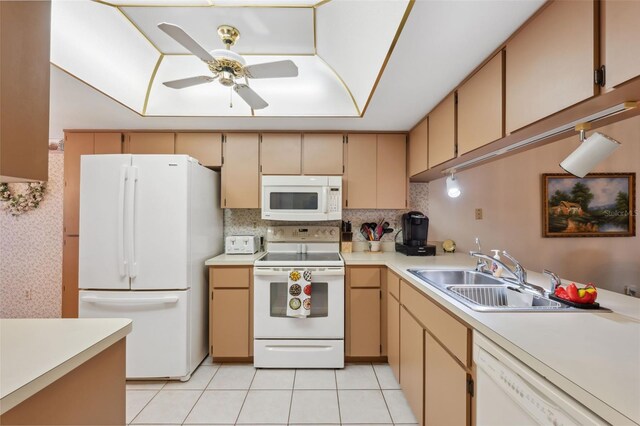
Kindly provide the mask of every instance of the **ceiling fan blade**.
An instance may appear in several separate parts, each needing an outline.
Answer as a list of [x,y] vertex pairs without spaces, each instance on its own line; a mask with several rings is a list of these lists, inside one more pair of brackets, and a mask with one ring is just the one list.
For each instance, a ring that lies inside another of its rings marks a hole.
[[175,89],[180,89],[201,84],[208,83],[214,80],[214,78],[209,76],[197,76],[181,79],[164,82],[163,84],[168,87]]
[[234,87],[235,92],[254,110],[262,109],[270,105],[246,84],[236,84]]
[[244,69],[245,74],[250,78],[273,78],[294,77],[298,77],[298,68],[292,60],[283,60],[274,62],[264,63],[246,66]]
[[168,23],[161,23],[157,26],[167,34],[197,57],[204,61],[215,61],[215,59],[199,44],[180,27],[176,25]]

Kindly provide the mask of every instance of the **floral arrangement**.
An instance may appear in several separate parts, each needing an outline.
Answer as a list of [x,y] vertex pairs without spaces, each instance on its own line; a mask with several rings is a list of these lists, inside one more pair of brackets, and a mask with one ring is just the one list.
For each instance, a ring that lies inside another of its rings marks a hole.
[[7,183],[0,183],[0,200],[2,203],[2,208],[8,211],[12,216],[17,216],[37,208],[43,200],[46,188],[46,182],[35,182],[31,183],[27,183],[27,188],[26,192],[17,194],[12,194]]

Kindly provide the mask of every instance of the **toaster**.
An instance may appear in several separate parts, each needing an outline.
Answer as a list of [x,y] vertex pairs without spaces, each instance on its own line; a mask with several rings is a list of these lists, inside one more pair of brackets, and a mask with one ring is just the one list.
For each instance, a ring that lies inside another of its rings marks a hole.
[[239,236],[230,236],[226,237],[225,242],[225,254],[253,254],[259,251],[260,245],[260,237],[256,236],[248,235],[243,235]]

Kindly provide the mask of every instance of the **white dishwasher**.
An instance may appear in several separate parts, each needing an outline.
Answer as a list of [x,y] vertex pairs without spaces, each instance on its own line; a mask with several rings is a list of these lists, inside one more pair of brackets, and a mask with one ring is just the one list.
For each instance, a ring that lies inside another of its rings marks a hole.
[[474,330],[473,339],[474,343],[473,354],[476,367],[476,422],[477,426],[579,425],[604,425],[608,424],[569,395],[554,385],[481,334]]

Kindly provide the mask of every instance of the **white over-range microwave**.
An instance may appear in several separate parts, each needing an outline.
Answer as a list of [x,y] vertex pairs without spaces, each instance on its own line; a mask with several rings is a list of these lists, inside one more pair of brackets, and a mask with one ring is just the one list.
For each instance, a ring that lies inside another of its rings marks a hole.
[[342,219],[342,176],[262,176],[262,219],[288,221],[317,221],[338,220]]

